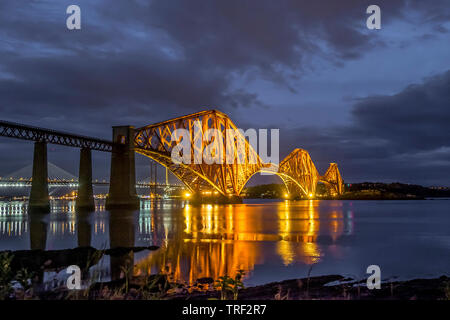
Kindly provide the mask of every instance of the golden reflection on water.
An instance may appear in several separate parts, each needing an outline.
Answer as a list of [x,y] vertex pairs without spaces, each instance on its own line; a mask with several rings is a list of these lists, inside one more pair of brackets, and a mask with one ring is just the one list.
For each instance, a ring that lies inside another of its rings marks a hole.
[[215,279],[224,275],[234,277],[239,269],[249,273],[257,266],[278,257],[284,265],[299,263],[309,265],[319,262],[323,254],[317,242],[319,235],[334,243],[344,232],[344,218],[341,206],[337,205],[332,211],[320,212],[320,201],[312,200],[293,202],[287,200],[283,202],[259,205],[250,204],[221,206],[215,205],[205,205],[200,207],[184,206],[182,218],[171,221],[171,236],[165,237],[164,246],[137,263],[137,272],[153,273],[163,270],[173,274],[174,280],[191,283],[200,278],[209,277]]
[[62,204],[59,210],[65,213],[51,213],[48,219],[29,219],[23,216],[23,206],[19,204],[0,205],[0,237],[19,237],[23,234],[28,234],[30,238],[30,248],[39,249],[46,248],[47,233],[51,241],[59,241],[65,236],[76,238],[78,246],[92,246],[92,236],[108,239],[111,247],[118,246],[130,247],[136,245],[135,240],[146,245],[156,244],[162,247],[140,259],[131,255],[111,260],[111,275],[117,278],[120,274],[120,266],[130,260],[136,262],[135,273],[154,273],[164,270],[172,274],[176,281],[192,283],[203,277],[217,278],[224,275],[234,277],[239,270],[243,270],[250,275],[257,265],[276,263],[287,266],[299,264],[310,265],[320,262],[325,254],[324,250],[332,251],[339,238],[353,233],[353,211],[344,211],[342,202],[322,202],[317,200],[295,201],[286,200],[282,202],[264,203],[260,204],[184,206],[173,203],[160,203],[144,204],[135,222],[131,215],[126,216],[123,212],[110,213],[98,212],[84,216],[80,213],[73,212],[73,203]]
[[[291,212],[292,209],[290,203],[286,199],[284,207],[279,209],[279,214],[280,232],[281,240],[277,242],[277,252],[282,260],[284,265],[289,265],[295,261],[297,256],[302,257],[301,262],[308,264],[312,264],[319,261],[321,254],[316,242],[320,223],[317,210],[318,203],[313,200],[308,200],[300,205],[300,208],[305,209],[300,211],[300,215]],[[299,247],[297,243],[303,243]]]

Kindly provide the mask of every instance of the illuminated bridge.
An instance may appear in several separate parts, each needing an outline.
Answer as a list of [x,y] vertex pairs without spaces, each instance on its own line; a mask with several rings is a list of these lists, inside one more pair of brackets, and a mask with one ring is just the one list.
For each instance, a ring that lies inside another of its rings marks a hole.
[[[170,170],[176,176],[194,193],[205,191],[214,190],[225,196],[238,196],[251,177],[259,172],[266,172],[278,175],[284,182],[290,194],[313,197],[315,194],[317,183],[321,182],[325,184],[330,194],[341,194],[343,190],[343,181],[336,163],[331,163],[328,169],[323,175],[319,174],[308,152],[302,149],[295,149],[278,165],[263,163],[258,154],[226,114],[216,110],[210,110],[197,113],[135,129],[134,134],[134,145],[135,151],[153,159]],[[226,161],[224,152],[222,155],[221,164],[208,164],[204,163],[178,164],[173,162],[171,157],[173,149],[180,139],[172,139],[172,135],[176,135],[175,129],[185,129],[191,133],[190,140],[192,153],[204,154],[206,145],[195,143],[195,134],[202,135],[206,133],[208,129],[216,129],[220,132],[219,139],[212,139],[211,143],[216,145],[211,150],[224,150],[230,147],[235,149],[233,161]],[[239,134],[230,141],[227,141],[227,129]],[[239,144],[239,140],[244,142]]]
[[[30,209],[47,212],[49,208],[48,192],[47,143],[81,148],[77,207],[90,209],[94,208],[92,188],[92,150],[111,153],[111,168],[108,197],[106,203],[106,209],[125,207],[130,208],[139,208],[139,200],[136,193],[135,152],[145,155],[167,168],[196,196],[207,193],[219,194],[225,199],[236,199],[252,176],[260,172],[266,172],[278,175],[285,184],[289,194],[301,196],[314,197],[318,182],[324,183],[329,193],[336,196],[343,192],[343,181],[336,163],[331,163],[327,171],[322,176],[317,170],[308,152],[302,149],[295,149],[283,160],[278,164],[264,163],[244,135],[224,113],[216,110],[208,110],[180,117],[139,128],[128,126],[113,126],[113,140],[110,141],[9,122],[0,121],[0,136],[27,140],[35,142],[30,201]],[[225,154],[220,154],[221,161],[208,164],[204,162],[187,164],[172,161],[172,151],[183,138],[177,135],[177,129],[186,129],[189,133],[188,144],[193,155],[198,154],[202,155],[210,153],[213,158],[217,158],[216,150],[226,150],[233,147],[232,162],[224,159]],[[208,143],[196,143],[198,136],[203,136],[210,129],[216,129],[221,135],[210,139]],[[230,138],[226,133],[230,130],[236,134]]]

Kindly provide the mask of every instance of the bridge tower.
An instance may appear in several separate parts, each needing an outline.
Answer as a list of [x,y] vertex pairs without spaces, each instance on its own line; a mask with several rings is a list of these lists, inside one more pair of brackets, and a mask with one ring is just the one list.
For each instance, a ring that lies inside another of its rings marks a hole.
[[32,184],[30,196],[29,201],[29,210],[31,214],[40,213],[50,213],[50,205],[48,189],[48,174],[47,151],[47,146],[46,142],[42,141],[37,141],[34,145],[33,171],[32,174]]
[[134,127],[130,126],[115,126],[113,129],[113,141],[114,143],[111,155],[111,164],[110,185],[109,194],[106,200],[106,209],[122,208],[135,209],[139,209],[139,199],[136,192],[135,154],[134,151]]
[[150,196],[154,198],[155,200],[157,197],[157,164],[155,161],[151,160],[150,161],[150,181],[149,179],[150,187]]
[[95,211],[95,206],[93,194],[92,179],[92,156],[91,149],[85,147],[81,149],[80,154],[79,177],[79,184],[78,193],[76,201],[76,209],[86,211]]

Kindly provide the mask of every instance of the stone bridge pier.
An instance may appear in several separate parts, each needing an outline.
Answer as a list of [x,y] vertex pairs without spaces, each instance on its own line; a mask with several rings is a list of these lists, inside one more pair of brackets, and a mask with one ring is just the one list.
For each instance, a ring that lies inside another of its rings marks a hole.
[[91,149],[87,148],[82,148],[80,152],[79,178],[78,193],[76,201],[76,207],[77,211],[94,211],[95,207],[93,194],[92,179],[92,156]]
[[129,209],[139,209],[139,199],[136,190],[135,156],[134,143],[134,127],[130,126],[117,126],[113,128],[113,148],[111,156],[110,188],[108,196],[106,200],[106,209],[126,208]]
[[32,182],[31,191],[29,199],[29,210],[31,214],[40,213],[50,213],[50,205],[48,189],[48,174],[47,151],[47,146],[46,142],[40,141],[34,142],[33,172],[32,170]]
[[[29,200],[29,210],[31,214],[43,214],[50,213],[50,201],[48,189],[48,172],[47,149],[47,143],[39,141],[34,143],[34,152],[31,190]],[[88,148],[82,148],[80,152],[79,180],[78,195],[76,201],[76,206],[77,210],[86,211],[95,211],[92,182],[92,161],[91,150]]]
[[[106,209],[124,208],[129,209],[139,209],[139,199],[136,192],[134,137],[134,127],[130,126],[113,127],[113,144],[111,156],[111,166],[110,187],[109,194],[106,200]],[[43,141],[36,141],[34,147],[33,171],[32,178],[32,184],[29,202],[29,210],[31,214],[50,213],[50,201],[48,189],[48,173],[47,150],[47,142]],[[95,211],[92,181],[92,152],[90,147],[81,147],[80,153],[79,182],[78,193],[75,206],[77,211]]]

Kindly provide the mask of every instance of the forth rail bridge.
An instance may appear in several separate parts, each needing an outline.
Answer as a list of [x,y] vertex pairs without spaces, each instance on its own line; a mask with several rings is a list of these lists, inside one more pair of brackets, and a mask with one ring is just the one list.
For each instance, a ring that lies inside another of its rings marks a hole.
[[[218,129],[226,138],[226,130],[231,129],[240,132],[227,115],[217,110],[208,110],[176,118],[139,128],[131,126],[113,126],[113,141],[110,141],[4,121],[0,121],[0,136],[34,141],[33,168],[29,201],[29,212],[50,212],[50,203],[48,190],[49,184],[47,163],[47,144],[55,144],[80,148],[80,161],[76,207],[80,210],[94,210],[92,171],[92,150],[111,153],[111,168],[108,194],[105,205],[107,209],[122,208],[139,208],[139,199],[136,191],[135,156],[136,152],[152,159],[170,170],[192,193],[192,198],[201,200],[202,195],[216,193],[221,197],[224,202],[235,202],[240,200],[240,193],[251,177],[258,172],[268,172],[276,174],[281,178],[290,194],[301,196],[314,197],[318,181],[324,183],[330,194],[341,194],[343,190],[343,181],[336,163],[332,163],[323,175],[319,174],[307,151],[299,148],[294,150],[278,165],[264,163],[245,137],[240,137],[244,143],[244,147],[234,138],[235,159],[245,159],[243,161],[219,164],[194,163],[190,164],[176,163],[171,158],[172,150],[178,142],[172,140],[172,133],[177,129],[187,129],[190,133],[192,151],[199,147],[194,143],[194,125],[201,123],[201,132],[205,132],[209,129]],[[224,151],[227,142],[223,139],[213,143],[221,143]],[[205,147],[202,142],[199,152],[203,153]]]

